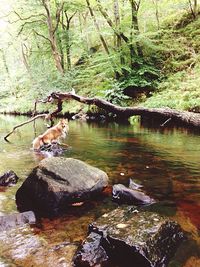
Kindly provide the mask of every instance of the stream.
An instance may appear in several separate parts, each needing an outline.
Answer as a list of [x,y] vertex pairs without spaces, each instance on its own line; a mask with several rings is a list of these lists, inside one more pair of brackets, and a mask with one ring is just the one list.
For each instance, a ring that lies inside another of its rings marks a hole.
[[[109,175],[109,185],[120,183],[128,186],[130,178],[143,185],[146,192],[155,199],[162,202],[159,208],[161,212],[179,222],[183,229],[189,233],[189,239],[177,252],[174,258],[170,263],[169,267],[195,267],[200,266],[200,146],[200,135],[185,129],[145,128],[136,123],[135,125],[120,125],[116,123],[89,123],[78,121],[69,121],[70,133],[64,141],[69,146],[62,156],[71,157],[79,159],[103,170]],[[76,246],[66,246],[66,242],[79,243],[86,237],[88,224],[92,222],[104,213],[116,208],[117,204],[113,203],[109,197],[99,201],[93,201],[82,207],[77,207],[71,212],[60,218],[51,219],[43,218],[39,226],[29,230],[25,229],[17,234],[0,233],[0,267],[7,266],[21,266],[25,267],[36,266],[71,266],[70,262]],[[0,115],[0,136],[1,140],[0,153],[0,175],[10,169],[14,171],[20,178],[16,186],[5,188],[0,186],[0,215],[4,215],[17,212],[15,201],[15,193],[30,172],[44,156],[35,154],[30,147],[33,138],[46,130],[43,120],[37,120],[35,124],[31,123],[20,128],[9,137],[10,143],[5,142],[3,138],[14,126],[26,120],[28,117]]]

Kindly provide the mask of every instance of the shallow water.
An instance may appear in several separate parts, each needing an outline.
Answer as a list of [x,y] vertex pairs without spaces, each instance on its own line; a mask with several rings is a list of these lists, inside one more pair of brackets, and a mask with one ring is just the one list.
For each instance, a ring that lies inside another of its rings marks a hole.
[[[178,252],[170,266],[200,266],[199,251],[200,240],[199,236],[200,226],[200,135],[181,129],[151,129],[143,128],[138,125],[133,126],[127,125],[119,125],[115,123],[106,124],[86,123],[73,120],[70,124],[70,132],[65,141],[69,146],[63,156],[77,158],[82,160],[107,172],[110,184],[121,183],[128,185],[130,178],[143,185],[146,192],[162,203],[157,207],[161,212],[174,218],[181,224],[184,229],[190,233],[190,240]],[[16,212],[15,197],[15,192],[31,170],[43,158],[31,151],[31,143],[33,138],[45,130],[45,126],[42,120],[37,121],[35,127],[32,123],[22,127],[9,137],[10,143],[6,143],[2,137],[9,132],[13,126],[26,120],[28,118],[0,115],[0,136],[1,140],[0,153],[0,174],[11,168],[21,179],[16,186],[4,189],[0,187],[0,215]],[[103,213],[117,206],[106,198],[102,201],[89,203],[85,206],[74,210],[62,218],[53,220],[43,219],[39,228],[33,230],[33,238],[38,237],[48,244],[49,249],[55,245],[66,241],[73,242],[82,240],[86,236],[88,224],[94,220]],[[11,265],[0,265],[1,266],[18,266],[19,260],[16,254],[20,254],[20,241],[13,253],[7,253],[1,248],[2,264],[7,263]],[[24,261],[20,258],[20,266],[30,266],[30,260],[33,266],[39,266],[37,253],[28,259],[24,255]],[[48,250],[42,253],[40,248],[39,258],[48,258]],[[54,263],[46,265],[42,266],[59,266]]]

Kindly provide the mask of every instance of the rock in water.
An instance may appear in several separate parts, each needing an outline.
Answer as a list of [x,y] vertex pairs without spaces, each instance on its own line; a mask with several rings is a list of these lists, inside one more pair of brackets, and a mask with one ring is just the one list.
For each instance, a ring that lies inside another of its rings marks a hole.
[[19,179],[17,175],[16,175],[14,171],[10,170],[8,171],[1,176],[0,177],[0,186],[11,186],[17,183],[18,179]]
[[63,154],[64,150],[58,143],[52,143],[50,144],[46,144],[42,145],[38,153],[40,153],[47,157],[59,156]]
[[81,247],[79,247],[74,257],[74,266],[77,267],[82,267],[80,266],[87,267],[100,267],[107,266],[108,262],[108,257],[104,249],[101,244],[103,237],[100,235],[92,232],[87,238]]
[[139,212],[132,207],[120,207],[113,211],[100,217],[97,221],[89,226],[89,233],[93,232],[100,235],[103,239],[101,243],[107,254],[118,266],[135,267],[165,267],[176,251],[181,242],[185,239],[184,233],[179,225],[175,222],[154,212],[146,211],[139,211]]
[[130,178],[129,181],[129,187],[130,189],[139,190],[143,187],[142,185],[138,184],[135,182]]
[[66,211],[67,205],[87,200],[99,194],[108,183],[108,177],[106,173],[99,169],[91,166],[79,160],[70,158],[59,158],[54,157],[50,158],[47,158],[41,161],[37,167],[33,170],[16,193],[16,201],[19,211],[33,210],[40,215],[51,216],[56,216]]
[[113,200],[119,204],[140,205],[145,205],[155,203],[155,200],[151,198],[143,192],[141,190],[137,190],[128,188],[121,184],[117,184],[113,186],[112,194]]
[[12,228],[16,228],[17,227],[25,225],[23,224],[28,224],[32,225],[36,223],[36,218],[33,212],[31,211],[26,211],[28,212],[19,213],[9,214],[4,216],[0,216],[0,231],[8,230]]

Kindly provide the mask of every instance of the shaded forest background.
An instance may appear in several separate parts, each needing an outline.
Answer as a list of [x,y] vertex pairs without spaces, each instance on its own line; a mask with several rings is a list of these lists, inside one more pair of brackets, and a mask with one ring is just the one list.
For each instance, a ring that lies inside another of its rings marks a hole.
[[[1,72],[0,79],[0,111],[7,112],[27,112],[33,109],[33,103],[35,99],[44,97],[53,91],[65,92],[74,89],[78,94],[91,97],[96,96],[123,106],[166,107],[174,108],[179,110],[200,111],[200,52],[200,25],[199,4],[197,0],[79,0],[69,1],[63,0],[2,0],[0,11],[0,68]],[[79,103],[70,102],[65,104],[64,111],[76,112],[90,108]]]

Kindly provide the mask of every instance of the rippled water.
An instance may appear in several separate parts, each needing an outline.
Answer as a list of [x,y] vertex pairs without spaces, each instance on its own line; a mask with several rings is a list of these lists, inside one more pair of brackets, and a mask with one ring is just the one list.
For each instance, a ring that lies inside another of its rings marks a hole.
[[[107,172],[110,184],[121,183],[128,185],[129,177],[142,184],[147,192],[156,199],[161,201],[160,210],[164,213],[176,219],[191,236],[191,242],[179,250],[175,260],[169,266],[178,266],[193,267],[200,266],[199,255],[199,249],[200,241],[199,237],[200,225],[200,135],[186,130],[176,129],[148,129],[137,126],[121,125],[115,123],[101,124],[72,121],[70,125],[70,132],[65,141],[69,146],[63,156],[78,158]],[[9,137],[10,143],[6,143],[2,137],[11,130],[13,126],[28,119],[24,117],[4,116],[0,115],[0,136],[1,140],[0,153],[0,174],[10,169],[14,170],[20,178],[18,185],[5,189],[0,187],[0,211],[1,215],[16,211],[15,200],[15,192],[30,171],[43,158],[34,153],[31,149],[31,143],[34,137],[44,131],[45,127],[42,120],[36,121],[36,128],[31,124],[25,125]],[[83,208],[78,209],[60,219],[51,220],[43,219],[40,228],[34,230],[34,238],[38,236],[49,245],[49,249],[56,244],[67,240],[71,242],[82,240],[86,234],[88,224],[94,220],[104,212],[113,208],[113,204],[108,198],[99,203],[94,202]],[[47,259],[48,251],[36,253],[28,260],[20,261],[21,266],[30,266],[30,260],[33,266],[40,266],[35,256]],[[18,266],[19,262],[11,253],[7,253],[0,247],[3,261],[12,264],[3,266]],[[20,241],[18,245],[14,254],[20,249]],[[43,265],[44,266],[62,266],[53,264]],[[8,245],[10,251],[12,246]]]

